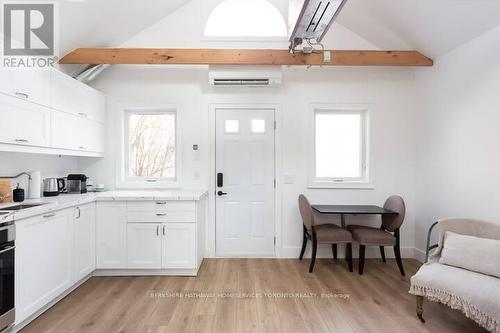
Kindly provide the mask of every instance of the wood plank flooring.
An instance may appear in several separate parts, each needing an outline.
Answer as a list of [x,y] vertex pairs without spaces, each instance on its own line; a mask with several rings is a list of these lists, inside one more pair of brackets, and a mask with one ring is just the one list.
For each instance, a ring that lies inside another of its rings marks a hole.
[[424,316],[428,322],[422,325],[415,315],[415,298],[408,294],[409,280],[421,264],[413,260],[404,260],[407,278],[400,277],[395,261],[390,260],[385,264],[375,259],[366,261],[364,276],[348,272],[344,260],[317,260],[314,273],[308,274],[309,260],[245,259],[205,259],[198,277],[94,277],[58,303],[24,329],[23,333],[60,332],[149,332],[153,333],[168,332],[341,332],[485,332],[473,322],[467,319],[460,313],[442,305],[426,301],[424,305]]

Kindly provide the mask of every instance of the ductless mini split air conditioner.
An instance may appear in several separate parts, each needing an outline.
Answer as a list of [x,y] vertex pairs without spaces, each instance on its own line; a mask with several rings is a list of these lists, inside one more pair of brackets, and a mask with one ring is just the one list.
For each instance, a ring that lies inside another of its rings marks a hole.
[[280,85],[282,81],[282,75],[281,68],[277,66],[269,67],[270,66],[256,68],[256,67],[249,68],[245,67],[227,67],[211,66],[209,70],[209,83],[211,86],[234,87],[263,87]]

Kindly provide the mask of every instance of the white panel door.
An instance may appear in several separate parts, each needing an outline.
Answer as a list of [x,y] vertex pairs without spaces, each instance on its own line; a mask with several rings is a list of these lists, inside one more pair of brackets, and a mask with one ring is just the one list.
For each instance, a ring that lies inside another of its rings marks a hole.
[[275,231],[274,216],[274,175],[275,171],[274,158],[274,110],[254,109],[236,110],[220,109],[216,111],[216,208],[216,255],[221,256],[271,256],[275,255],[274,242]]
[[161,227],[161,224],[145,223],[127,223],[127,267],[133,269],[159,269],[161,266],[161,260],[162,240],[160,231]]
[[161,251],[162,255],[162,268],[169,269],[192,269],[196,268],[196,224],[190,223],[163,223],[161,229],[161,233],[163,237],[162,242],[162,247]]
[[95,208],[95,203],[85,205],[74,208],[74,252],[73,267],[74,282],[76,282],[92,272],[95,268],[95,227],[96,223]]

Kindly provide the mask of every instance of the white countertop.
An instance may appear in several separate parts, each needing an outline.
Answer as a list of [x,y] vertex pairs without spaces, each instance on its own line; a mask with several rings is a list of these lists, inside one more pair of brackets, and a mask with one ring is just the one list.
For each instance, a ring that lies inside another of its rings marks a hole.
[[0,204],[0,209],[23,204],[40,204],[40,206],[25,209],[4,215],[0,215],[0,223],[16,220],[24,219],[29,217],[48,213],[52,211],[90,203],[96,201],[115,201],[150,200],[182,200],[197,201],[203,198],[207,193],[206,191],[194,190],[181,190],[149,191],[145,190],[143,191],[109,191],[96,193],[76,194],[64,194],[54,197],[43,197],[40,199],[28,199],[21,203],[10,203]]

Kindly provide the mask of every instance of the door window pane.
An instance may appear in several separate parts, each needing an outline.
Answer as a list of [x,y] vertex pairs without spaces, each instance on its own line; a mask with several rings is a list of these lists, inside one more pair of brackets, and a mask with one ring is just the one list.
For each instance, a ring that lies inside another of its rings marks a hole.
[[237,120],[225,120],[225,133],[239,133],[239,121]]
[[265,120],[261,119],[255,119],[251,121],[251,132],[254,133],[265,133],[266,129],[266,125]]

